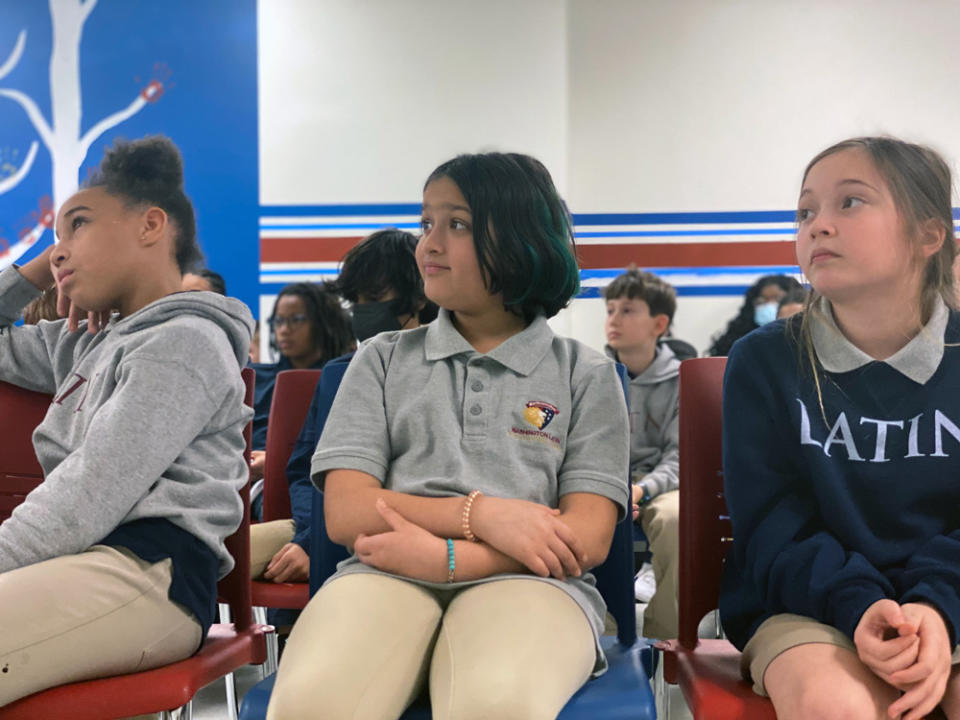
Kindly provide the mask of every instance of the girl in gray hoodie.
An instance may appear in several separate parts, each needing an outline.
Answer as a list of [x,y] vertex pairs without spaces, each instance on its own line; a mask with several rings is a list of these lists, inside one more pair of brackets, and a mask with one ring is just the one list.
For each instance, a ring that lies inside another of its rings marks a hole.
[[[206,292],[180,293],[182,271],[200,258],[192,206],[184,193],[181,158],[175,146],[165,137],[115,144],[85,186],[61,206],[55,225],[57,244],[26,264],[0,272],[0,380],[53,395],[50,410],[32,438],[45,478],[0,528],[0,706],[53,685],[107,675],[143,670],[183,659],[197,650],[213,618],[217,582],[233,565],[223,541],[241,522],[242,505],[237,491],[247,479],[242,430],[250,416],[239,371],[246,359],[253,327],[249,311],[241,302]],[[24,305],[55,284],[65,319],[22,328],[13,325]]]

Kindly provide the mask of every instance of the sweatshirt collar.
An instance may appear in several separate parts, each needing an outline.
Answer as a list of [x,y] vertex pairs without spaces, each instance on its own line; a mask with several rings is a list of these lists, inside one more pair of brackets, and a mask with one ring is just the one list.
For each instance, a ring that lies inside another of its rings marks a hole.
[[[539,315],[524,330],[512,336],[485,355],[524,377],[535,369],[551,346],[554,335],[543,315]],[[454,325],[449,311],[441,308],[437,319],[428,326],[425,345],[427,361],[436,361],[461,353],[476,353],[475,349],[466,341]]]
[[[944,353],[944,338],[949,312],[941,298],[937,298],[935,307],[928,322],[914,338],[893,355],[882,361],[918,384],[925,384],[936,372]],[[855,346],[845,337],[836,324],[829,301],[822,297],[811,313],[811,336],[818,359],[826,371],[837,373],[850,372],[876,360]]]

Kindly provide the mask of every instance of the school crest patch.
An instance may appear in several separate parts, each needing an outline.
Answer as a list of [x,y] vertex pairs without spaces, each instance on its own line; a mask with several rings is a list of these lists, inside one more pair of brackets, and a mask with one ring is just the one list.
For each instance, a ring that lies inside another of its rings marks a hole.
[[540,401],[528,401],[524,413],[524,417],[526,421],[540,430],[544,430],[550,423],[559,411],[554,405]]

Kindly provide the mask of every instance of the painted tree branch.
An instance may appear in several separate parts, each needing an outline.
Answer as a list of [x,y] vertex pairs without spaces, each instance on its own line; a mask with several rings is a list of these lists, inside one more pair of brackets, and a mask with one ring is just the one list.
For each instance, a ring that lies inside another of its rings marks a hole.
[[21,30],[13,50],[7,60],[0,67],[0,79],[4,78],[18,63],[24,51],[26,39],[26,30]]
[[0,180],[0,196],[12,189],[22,181],[25,176],[29,173],[35,159],[39,144],[37,141],[33,141],[28,152],[26,159],[19,169],[12,175],[4,179]]
[[35,102],[30,98],[20,91],[6,88],[0,88],[0,97],[7,97],[17,102],[22,106],[35,128],[37,132],[49,150],[53,151],[53,138],[51,129],[44,118]]
[[86,19],[95,7],[98,0],[87,0],[81,4],[82,16],[81,22],[85,22]]
[[145,106],[147,102],[141,93],[136,98],[128,107],[105,118],[96,124],[85,133],[80,141],[80,157],[86,157],[88,151],[93,142],[105,132],[111,128],[119,124],[135,114]]

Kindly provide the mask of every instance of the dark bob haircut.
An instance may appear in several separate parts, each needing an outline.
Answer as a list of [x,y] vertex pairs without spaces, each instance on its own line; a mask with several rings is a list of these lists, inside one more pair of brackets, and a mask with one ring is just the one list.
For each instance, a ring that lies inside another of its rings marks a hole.
[[416,262],[415,251],[418,239],[409,232],[391,228],[374,232],[348,251],[341,261],[340,274],[333,284],[344,299],[355,304],[362,295],[369,301],[378,302],[391,290],[396,294],[398,314],[415,315],[423,307],[419,314],[420,322],[428,322],[436,318],[437,308],[424,294],[423,281]]
[[102,187],[108,194],[125,199],[127,206],[155,206],[164,210],[175,226],[175,258],[181,273],[203,263],[203,255],[197,240],[194,209],[184,190],[183,164],[180,153],[175,144],[166,136],[156,135],[131,142],[118,140],[107,150],[101,163],[83,184],[84,188]]
[[530,322],[541,313],[551,318],[579,292],[579,270],[576,259],[572,220],[544,165],[530,156],[513,153],[463,154],[439,166],[428,178],[425,186],[445,176],[456,184],[469,205],[473,222],[473,238],[479,266],[488,290],[493,294],[502,294],[505,307]]

